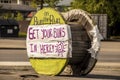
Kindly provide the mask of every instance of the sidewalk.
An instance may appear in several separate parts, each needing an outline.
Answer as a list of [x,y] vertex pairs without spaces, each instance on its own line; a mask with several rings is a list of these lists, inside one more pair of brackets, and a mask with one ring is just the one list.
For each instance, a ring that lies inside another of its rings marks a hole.
[[[96,67],[86,76],[80,76],[78,77],[70,75],[70,73],[66,74],[68,73],[63,72],[58,76],[50,76],[42,75],[38,74],[34,71],[29,63],[30,62],[27,62],[28,66],[27,67],[25,63],[24,66],[22,63],[22,66],[0,66],[0,80],[120,80],[120,67],[117,68],[115,64],[111,64],[114,65],[116,68],[108,66],[109,64],[107,63],[97,63]],[[107,66],[105,65],[107,64]],[[103,66],[104,64],[104,68]]]
[[26,41],[23,37],[22,39],[20,38],[16,39],[18,38],[13,39],[15,38],[9,39],[10,38],[6,39],[0,39],[0,49],[26,49]]

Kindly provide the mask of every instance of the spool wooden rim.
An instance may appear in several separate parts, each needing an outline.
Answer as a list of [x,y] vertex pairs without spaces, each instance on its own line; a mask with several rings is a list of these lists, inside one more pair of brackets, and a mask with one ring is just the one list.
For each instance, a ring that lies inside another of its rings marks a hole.
[[[69,11],[65,13],[62,13],[63,16],[67,22],[67,24],[74,25],[82,28],[86,30],[87,34],[84,36],[87,36],[91,39],[88,39],[88,42],[92,42],[93,40],[93,36],[89,34],[89,31],[93,29],[95,26],[95,24],[91,18],[90,14],[85,11],[84,11],[80,9],[75,9],[70,11]],[[81,60],[81,63],[74,64],[74,61],[76,62],[77,60],[73,60],[72,64],[70,64],[73,71],[73,75],[78,75],[76,76],[81,75],[86,75],[92,70],[95,65],[97,60],[91,57],[91,54],[87,52],[85,56],[83,57],[83,55],[85,54],[80,54],[82,57],[80,57],[84,59]],[[78,59],[78,58],[73,56],[72,60],[73,59]],[[79,30],[77,28],[76,31],[73,31],[73,33],[77,31]],[[86,52],[87,50],[89,48],[86,48]],[[71,53],[74,54],[74,51]],[[75,39],[75,41],[73,40],[75,42],[77,41]],[[72,46],[76,48],[78,47]],[[72,43],[74,44],[76,43],[74,43]],[[77,55],[79,55],[78,53]],[[84,43],[84,40],[83,41]]]
[[[45,57],[44,59],[40,58],[30,58],[30,55],[29,57],[30,63],[31,63],[33,68],[37,73],[47,75],[56,75],[60,74],[66,65],[68,61],[68,59],[66,58],[54,58],[56,59],[52,58],[49,58]],[[42,25],[46,25],[51,24],[49,25],[56,24],[65,24],[64,18],[61,16],[61,14],[54,9],[50,8],[44,8],[41,10],[37,12],[39,13],[35,13],[37,14],[32,18],[30,25],[30,26],[33,25],[33,26],[36,25],[40,26]],[[31,42],[27,40],[27,44],[29,42]],[[30,52],[29,50],[28,52]],[[54,18],[56,19],[53,19]]]

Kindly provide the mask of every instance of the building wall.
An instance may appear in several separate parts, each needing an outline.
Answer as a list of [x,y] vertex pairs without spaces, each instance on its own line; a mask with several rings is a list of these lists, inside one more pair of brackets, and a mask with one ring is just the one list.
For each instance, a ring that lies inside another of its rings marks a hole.
[[12,2],[10,2],[16,4],[17,2],[17,0],[12,0]]
[[22,0],[17,0],[17,4],[22,4],[23,3]]
[[11,3],[12,0],[0,0],[0,3]]
[[92,18],[97,25],[100,32],[103,38],[103,39],[107,39],[107,34],[108,36],[107,32],[108,34],[107,27],[107,14],[92,14],[92,16],[91,14]]
[[31,0],[23,0],[23,4],[26,5],[30,5],[31,4]]
[[32,0],[13,0],[18,2],[16,3],[19,4],[30,5],[31,1]]
[[18,22],[19,24],[20,31],[18,32],[22,32],[27,33],[27,29],[29,25],[30,21],[20,21]]
[[0,0],[0,3],[8,3],[15,4],[19,4],[30,5],[31,1],[32,0]]

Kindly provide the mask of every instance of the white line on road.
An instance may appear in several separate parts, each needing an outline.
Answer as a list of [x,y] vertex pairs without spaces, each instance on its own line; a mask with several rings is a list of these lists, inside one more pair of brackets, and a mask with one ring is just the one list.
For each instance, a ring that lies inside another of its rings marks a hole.
[[[10,62],[2,61],[4,62],[0,62],[0,66],[31,66],[30,62]],[[97,62],[96,66],[110,66],[113,67],[111,66],[116,67],[120,67],[120,63],[118,62]]]
[[0,66],[31,66],[30,62],[0,62]]

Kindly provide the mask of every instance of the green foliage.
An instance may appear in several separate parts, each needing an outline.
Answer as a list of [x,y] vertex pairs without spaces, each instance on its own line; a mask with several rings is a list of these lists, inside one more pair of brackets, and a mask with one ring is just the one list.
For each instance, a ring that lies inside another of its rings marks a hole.
[[23,32],[19,32],[19,37],[24,37],[24,39],[27,35],[27,33]]
[[17,19],[15,20],[20,21],[24,19],[23,15],[19,12],[16,13],[16,17],[15,18],[15,14],[11,12],[7,12],[5,13],[0,15],[3,16],[3,19]]
[[36,8],[37,8],[37,3],[40,3],[36,1],[38,0],[32,0],[31,3],[31,7]]
[[7,19],[12,18],[10,19],[14,18],[13,13],[10,12],[6,13],[5,13],[0,16],[3,16],[4,19]]
[[18,21],[20,21],[24,20],[24,18],[22,14],[23,13],[18,12],[16,18],[14,18]]
[[80,8],[87,11],[91,13],[96,13],[107,14],[108,16],[109,21],[108,25],[111,26],[113,26],[117,23],[115,22],[120,22],[120,0],[73,0],[73,3],[71,4],[73,9],[76,8]]
[[70,10],[69,7],[62,5],[64,6],[61,6],[63,12],[66,12]]
[[[56,4],[60,3],[58,2],[63,0],[43,0],[44,2],[44,4],[48,4],[49,7],[53,7],[53,9],[56,5]],[[32,6],[32,7],[36,8],[37,6],[37,5],[41,5],[42,0],[32,0],[31,4]],[[38,4],[36,4],[36,3],[37,3]]]
[[49,5],[49,7],[53,7],[54,8],[59,2],[60,1],[62,0],[45,0],[43,1]]

